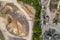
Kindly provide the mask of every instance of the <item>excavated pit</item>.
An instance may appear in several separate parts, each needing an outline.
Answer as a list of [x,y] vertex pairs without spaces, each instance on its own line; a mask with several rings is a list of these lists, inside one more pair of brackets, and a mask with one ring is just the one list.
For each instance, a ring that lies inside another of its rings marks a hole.
[[[8,21],[8,23],[6,27],[6,28],[8,31],[10,33],[16,36],[20,36],[21,37],[22,36],[23,37],[28,35],[29,31],[29,25],[28,21],[27,21],[25,16],[20,14],[22,14],[22,11],[21,11],[12,3],[5,3],[7,4],[3,6],[5,7],[0,7],[0,17],[6,17]],[[17,13],[17,11],[20,11],[21,13]],[[1,4],[1,3],[0,2],[0,4]]]

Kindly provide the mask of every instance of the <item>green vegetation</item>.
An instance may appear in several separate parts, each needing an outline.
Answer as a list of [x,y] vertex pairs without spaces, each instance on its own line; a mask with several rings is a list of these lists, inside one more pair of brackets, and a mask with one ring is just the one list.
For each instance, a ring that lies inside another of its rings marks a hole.
[[[39,20],[40,19],[40,11],[41,11],[41,6],[39,4],[38,0],[20,0],[20,1],[23,1],[23,2],[31,5],[34,6],[36,10],[36,14],[35,14],[35,20]],[[40,36],[42,31],[41,30],[40,24],[39,25],[40,21],[36,21],[34,22],[34,28],[33,28],[33,39],[32,40],[40,40]],[[18,0],[19,1],[19,0]]]

